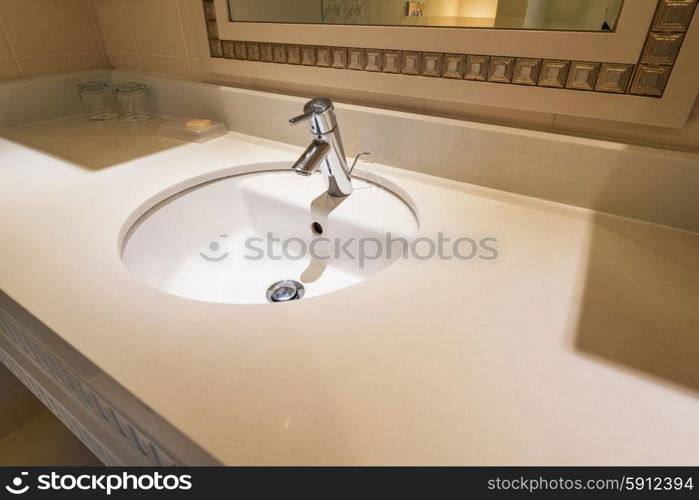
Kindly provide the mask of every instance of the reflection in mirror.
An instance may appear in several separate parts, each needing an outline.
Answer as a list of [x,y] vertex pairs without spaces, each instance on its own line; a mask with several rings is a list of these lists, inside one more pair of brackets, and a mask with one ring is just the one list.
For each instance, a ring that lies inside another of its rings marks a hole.
[[410,26],[463,27],[514,29],[604,31],[612,31],[615,27],[623,0],[423,0],[419,1],[389,0],[228,0],[231,20],[237,22],[250,22]]

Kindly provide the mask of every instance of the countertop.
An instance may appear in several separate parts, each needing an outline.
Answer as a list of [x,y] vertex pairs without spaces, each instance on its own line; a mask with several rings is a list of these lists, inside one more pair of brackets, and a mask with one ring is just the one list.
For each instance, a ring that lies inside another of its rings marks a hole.
[[80,116],[0,131],[0,288],[121,385],[218,460],[226,464],[490,464],[508,465],[699,464],[699,234],[575,208],[374,164],[362,165],[366,175],[384,177],[409,196],[418,212],[421,235],[496,236],[501,257],[494,261],[400,260],[371,279],[330,294],[286,304],[234,305],[205,303],[168,295],[145,284],[125,268],[120,258],[120,241],[134,217],[166,196],[196,183],[240,171],[246,163],[296,160],[301,148],[234,133],[204,144],[191,144],[156,136],[160,118],[138,124],[88,122]]

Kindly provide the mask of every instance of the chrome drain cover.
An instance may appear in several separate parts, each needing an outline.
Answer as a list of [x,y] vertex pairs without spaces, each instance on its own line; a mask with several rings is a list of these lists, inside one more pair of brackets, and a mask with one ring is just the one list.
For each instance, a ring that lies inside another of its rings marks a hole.
[[266,297],[269,302],[283,302],[297,300],[303,297],[305,290],[304,286],[300,283],[294,280],[282,280],[272,284],[266,291]]

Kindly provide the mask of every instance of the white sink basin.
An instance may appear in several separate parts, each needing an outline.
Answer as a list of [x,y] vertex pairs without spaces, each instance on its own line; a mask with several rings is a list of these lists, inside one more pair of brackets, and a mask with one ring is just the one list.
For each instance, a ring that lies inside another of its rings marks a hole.
[[[346,198],[332,198],[326,194],[322,175],[317,173],[309,177],[302,177],[289,170],[287,165],[277,165],[285,170],[268,170],[228,177],[196,186],[169,198],[151,209],[132,226],[124,242],[122,257],[124,263],[133,273],[151,285],[170,294],[208,302],[244,304],[268,302],[267,290],[273,283],[283,280],[293,280],[303,285],[303,299],[331,292],[357,283],[382,270],[402,255],[402,242],[394,242],[390,256],[385,250],[387,233],[395,240],[402,238],[409,242],[419,227],[414,213],[402,199],[381,186],[357,178],[353,179],[354,192]],[[383,250],[374,258],[380,245]]]

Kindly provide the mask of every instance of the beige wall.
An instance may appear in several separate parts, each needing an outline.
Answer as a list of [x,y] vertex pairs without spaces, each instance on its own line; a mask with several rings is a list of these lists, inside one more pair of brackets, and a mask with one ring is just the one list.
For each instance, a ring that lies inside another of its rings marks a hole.
[[234,85],[253,89],[275,91],[293,95],[309,96],[326,95],[332,99],[343,102],[426,114],[481,122],[588,137],[620,141],[635,144],[658,146],[684,150],[699,151],[699,98],[695,103],[685,127],[675,129],[577,117],[547,113],[538,113],[534,112],[425,99],[416,99],[354,91],[340,91],[312,85],[300,85],[247,78],[235,78]]
[[109,66],[104,54],[95,17],[89,0],[0,0],[0,79],[18,78],[58,72],[105,68]]
[[[138,70],[186,78],[201,79],[200,51],[197,40],[197,30],[204,30],[201,1],[195,0],[89,0],[93,2],[106,47],[110,63],[114,68]],[[198,9],[196,17],[193,9]]]
[[680,148],[699,149],[699,106],[695,105],[694,111],[687,125],[681,130],[578,118],[548,113],[537,113],[422,99],[403,98],[390,95],[331,90],[311,83],[300,85],[252,78],[228,77],[204,75],[201,71],[197,33],[204,28],[200,0],[94,0],[111,64],[117,69],[133,69],[198,80],[214,80],[254,89],[277,91],[290,94],[308,96],[319,94],[326,95],[339,101],[501,124],[587,136],[615,139],[635,143],[661,145]]
[[[213,80],[214,76],[202,74],[200,55],[199,35],[204,26],[200,0],[0,0],[0,78],[11,78],[53,72],[102,67],[101,42],[109,66],[120,69],[131,69],[195,80]],[[249,78],[217,76],[218,81],[245,87],[307,96],[322,94],[341,101],[507,125],[640,143],[699,150],[699,105],[695,105],[687,125],[681,129],[643,126],[545,113],[536,113],[423,99],[413,99],[364,92],[338,91],[316,86],[311,82],[301,85]],[[97,31],[91,21],[93,17],[97,23]]]

